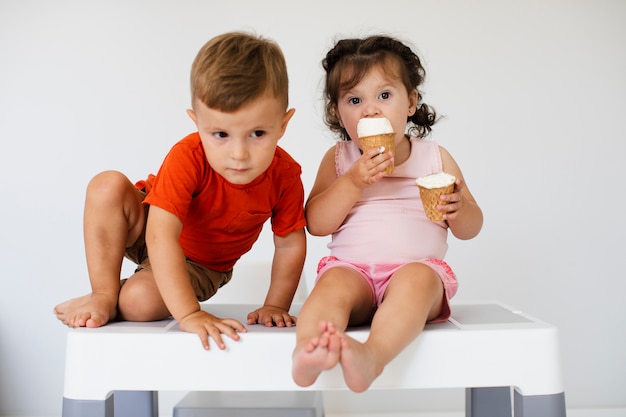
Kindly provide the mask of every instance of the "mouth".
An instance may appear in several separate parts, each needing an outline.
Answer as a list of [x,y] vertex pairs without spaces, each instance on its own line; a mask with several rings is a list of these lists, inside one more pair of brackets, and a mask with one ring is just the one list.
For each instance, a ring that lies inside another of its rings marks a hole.
[[229,168],[228,170],[234,173],[238,174],[245,173],[249,171],[249,168]]

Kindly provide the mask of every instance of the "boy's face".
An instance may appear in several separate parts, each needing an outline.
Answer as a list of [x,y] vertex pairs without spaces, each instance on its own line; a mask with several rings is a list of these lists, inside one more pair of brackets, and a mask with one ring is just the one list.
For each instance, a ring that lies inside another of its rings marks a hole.
[[268,169],[273,159],[278,140],[282,137],[286,129],[287,125],[295,110],[291,109],[286,112],[278,99],[268,95],[263,95],[233,112],[227,113],[209,108],[198,100],[194,101],[194,110],[187,111],[197,127],[207,159],[212,168],[232,184],[248,184]]

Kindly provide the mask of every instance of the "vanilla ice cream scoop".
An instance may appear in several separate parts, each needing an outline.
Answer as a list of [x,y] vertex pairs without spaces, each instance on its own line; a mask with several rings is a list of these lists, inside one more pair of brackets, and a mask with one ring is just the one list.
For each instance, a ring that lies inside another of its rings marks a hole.
[[357,125],[357,133],[359,138],[383,134],[387,134],[394,133],[392,126],[389,120],[383,116],[379,118],[364,118],[360,119]]
[[456,178],[452,175],[444,172],[433,174],[424,177],[416,178],[416,184],[421,187],[430,189],[446,187],[455,182]]

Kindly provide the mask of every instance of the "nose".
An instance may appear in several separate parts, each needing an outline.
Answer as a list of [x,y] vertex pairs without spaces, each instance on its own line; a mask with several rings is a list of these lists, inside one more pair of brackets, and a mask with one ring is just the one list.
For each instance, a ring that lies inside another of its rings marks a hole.
[[367,101],[363,107],[363,110],[362,117],[376,117],[381,115],[381,112],[379,107],[375,101]]
[[242,138],[238,138],[231,141],[230,153],[230,157],[235,160],[245,160],[248,158],[249,154],[248,146],[246,140]]

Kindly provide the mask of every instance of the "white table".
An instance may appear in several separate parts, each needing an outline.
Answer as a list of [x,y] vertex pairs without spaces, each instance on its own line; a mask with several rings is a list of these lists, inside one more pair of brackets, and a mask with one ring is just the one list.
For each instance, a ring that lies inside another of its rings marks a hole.
[[[174,319],[148,323],[116,322],[97,329],[80,328],[69,330],[67,337],[63,417],[154,417],[158,416],[157,391],[322,391],[347,389],[339,368],[323,373],[312,387],[303,388],[296,385],[291,378],[291,357],[295,342],[295,328],[269,328],[259,325],[248,326],[239,343],[226,338],[227,349],[222,351],[214,347],[209,351],[203,351],[196,335],[180,331]],[[448,322],[428,325],[420,337],[388,365],[370,389],[403,389],[466,388],[466,417],[498,417],[502,416],[529,417],[564,417],[566,413],[562,377],[558,328],[495,302],[476,304],[453,304],[453,316]],[[204,308],[221,317],[233,317],[244,323],[247,313],[255,308],[251,305],[223,304],[203,304]],[[349,335],[365,341],[369,328],[349,329]],[[295,304],[292,313],[297,314],[300,306]]]

